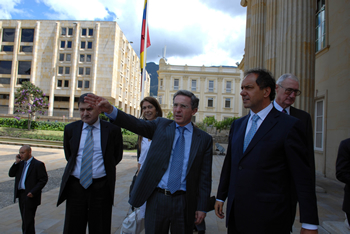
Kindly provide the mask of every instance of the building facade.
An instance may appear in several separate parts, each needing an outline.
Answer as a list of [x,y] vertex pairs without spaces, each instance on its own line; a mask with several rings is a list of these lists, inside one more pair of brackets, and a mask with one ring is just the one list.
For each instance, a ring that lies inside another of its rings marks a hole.
[[228,118],[241,116],[242,106],[239,94],[240,94],[240,86],[243,75],[242,71],[235,67],[214,67],[178,65],[168,65],[163,57],[159,63],[158,78],[158,101],[160,102],[163,112],[163,116],[167,116],[170,111],[172,112],[173,95],[179,90],[188,90],[194,93],[200,100],[198,111],[194,116],[192,120],[194,122],[201,122],[206,117],[215,117],[216,120],[220,121]]
[[[6,109],[8,114],[13,114],[15,93],[17,88],[25,81],[29,81],[42,89],[49,99],[50,106],[48,110],[48,116],[65,116],[66,118],[79,117],[77,101],[80,95],[87,93],[93,93],[106,98],[114,105],[133,115],[139,115],[140,111],[139,105],[140,99],[140,60],[116,22],[96,21],[65,21],[43,20],[0,20],[0,104],[3,110]],[[145,87],[145,95],[149,95],[150,79],[148,75]]]
[[314,141],[316,172],[327,177],[335,179],[335,165],[339,143],[343,140],[350,137],[350,94],[349,90],[350,82],[350,59],[349,55],[350,43],[350,17],[347,13],[350,9],[349,1],[333,0],[314,0],[310,1],[300,0],[291,1],[279,0],[242,0],[241,5],[247,8],[246,42],[245,47],[245,55],[239,67],[245,70],[255,67],[263,67],[271,70],[276,78],[285,73],[291,73],[299,77],[302,95],[296,99],[294,106],[310,113],[313,118],[314,128]]

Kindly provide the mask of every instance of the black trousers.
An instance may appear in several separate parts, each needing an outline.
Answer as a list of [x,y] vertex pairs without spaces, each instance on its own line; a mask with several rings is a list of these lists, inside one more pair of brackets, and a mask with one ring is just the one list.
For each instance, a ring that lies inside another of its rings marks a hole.
[[87,225],[90,233],[94,234],[98,233],[105,234],[111,234],[111,219],[113,198],[110,198],[110,194],[107,182],[107,176],[99,179],[94,179],[92,184],[86,189],[81,186],[79,179],[71,176],[67,183],[67,191],[66,210],[64,228],[64,234],[85,234]]
[[35,234],[35,216],[37,208],[37,206],[30,205],[30,202],[27,200],[32,198],[27,197],[27,192],[26,194],[24,190],[18,190],[19,200],[19,207],[21,215],[22,221],[22,232],[25,234]]
[[185,208],[186,204],[185,199],[185,194],[174,196],[168,196],[155,190],[147,201],[145,217],[145,234],[169,234],[169,227],[172,234],[178,234],[193,233],[193,224],[186,225],[185,218]]

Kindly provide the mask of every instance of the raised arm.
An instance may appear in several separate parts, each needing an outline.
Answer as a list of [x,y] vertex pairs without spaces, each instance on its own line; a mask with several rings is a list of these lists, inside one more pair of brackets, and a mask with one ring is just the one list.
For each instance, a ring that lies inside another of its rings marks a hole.
[[93,107],[95,106],[98,107],[101,112],[106,112],[104,113],[110,114],[113,110],[113,105],[110,104],[107,99],[104,98],[96,95],[94,94],[88,94],[84,99],[84,101]]

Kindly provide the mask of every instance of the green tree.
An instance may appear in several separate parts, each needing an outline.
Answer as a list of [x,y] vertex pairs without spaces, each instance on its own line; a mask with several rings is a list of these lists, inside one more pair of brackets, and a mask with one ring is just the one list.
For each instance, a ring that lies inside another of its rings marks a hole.
[[31,125],[31,121],[35,119],[36,115],[37,114],[41,115],[45,115],[47,109],[49,105],[48,99],[41,89],[30,82],[28,81],[22,83],[21,87],[17,89],[15,96],[15,109],[16,119],[20,119],[19,115],[23,115],[28,114],[28,130],[30,130]]
[[166,118],[169,119],[173,120],[174,118],[173,113],[170,111],[169,111]]

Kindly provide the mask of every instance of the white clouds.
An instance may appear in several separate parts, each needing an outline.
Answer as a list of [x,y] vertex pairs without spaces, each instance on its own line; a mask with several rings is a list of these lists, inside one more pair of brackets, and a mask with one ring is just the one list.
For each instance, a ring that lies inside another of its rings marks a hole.
[[20,13],[22,12],[14,7],[19,4],[22,1],[20,0],[1,0],[0,3],[0,19],[11,19],[11,14],[16,13]]
[[98,0],[88,0],[90,1],[82,0],[41,0],[36,2],[41,2],[48,6],[51,10],[56,13],[45,13],[49,19],[58,19],[65,20],[69,19],[74,20],[88,20],[103,19],[108,17],[108,13],[104,5]]

